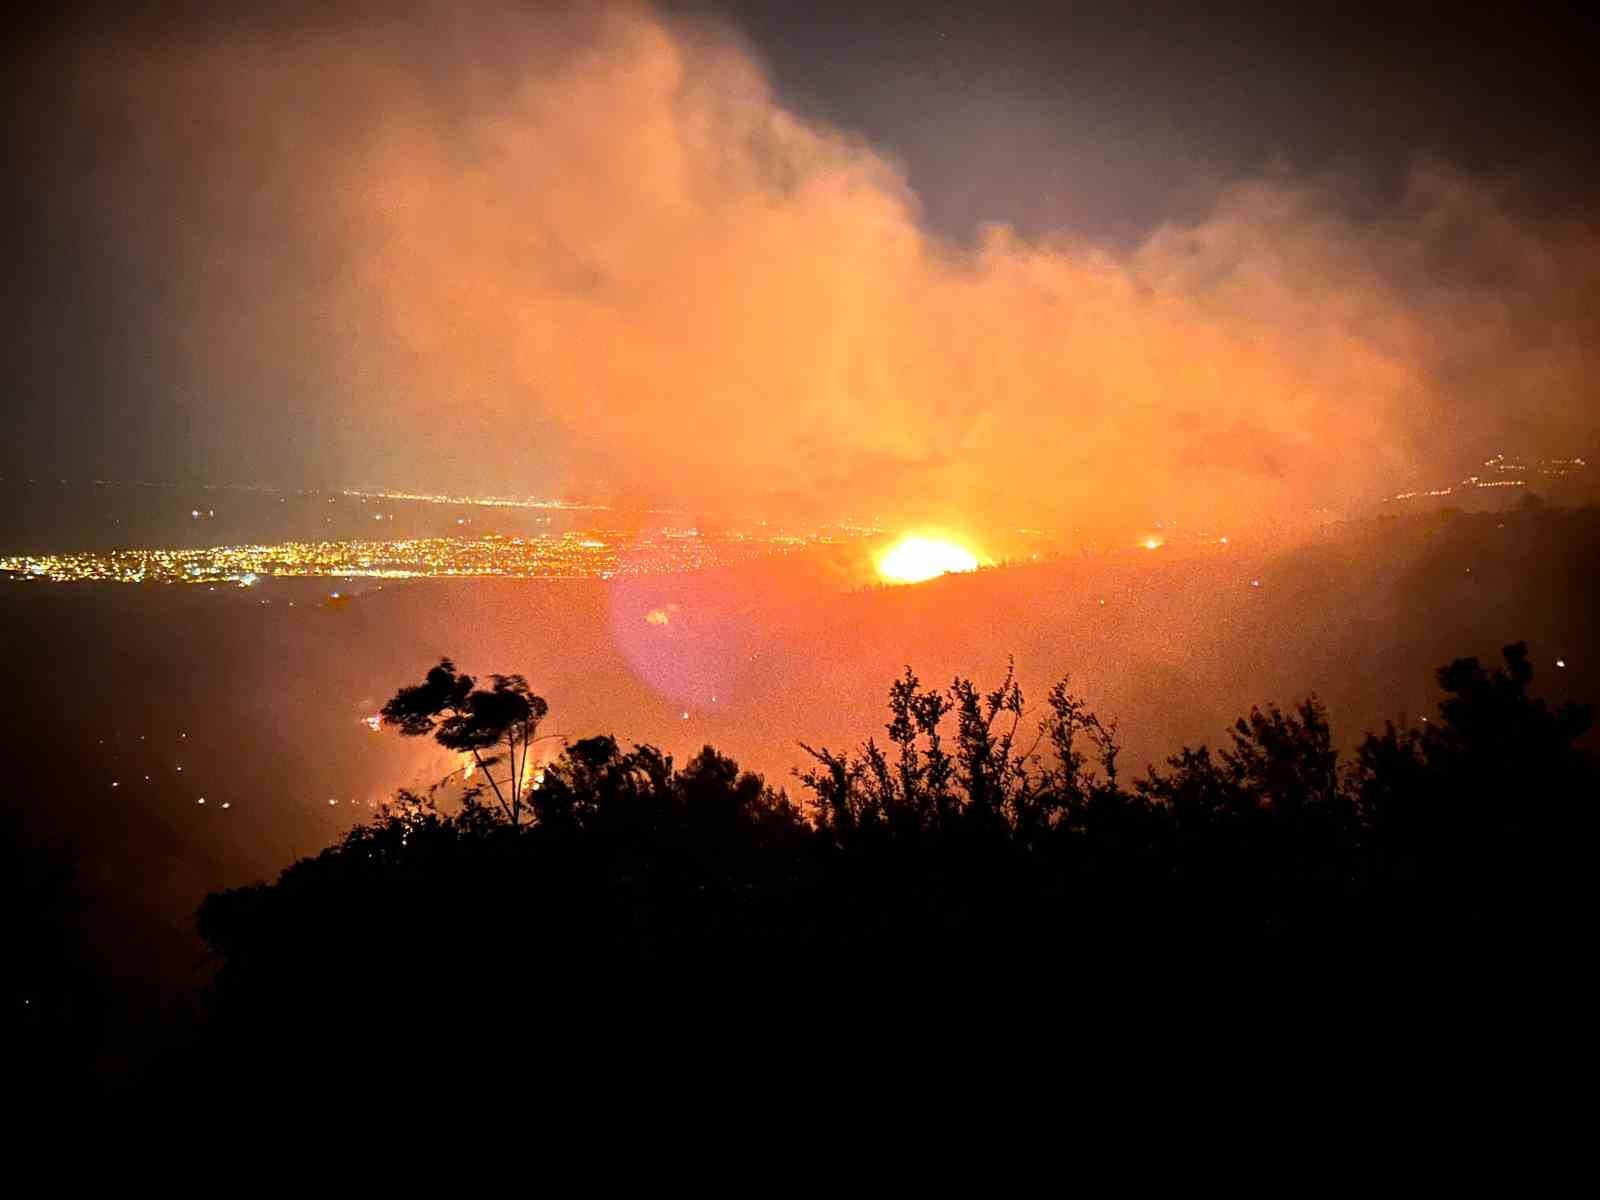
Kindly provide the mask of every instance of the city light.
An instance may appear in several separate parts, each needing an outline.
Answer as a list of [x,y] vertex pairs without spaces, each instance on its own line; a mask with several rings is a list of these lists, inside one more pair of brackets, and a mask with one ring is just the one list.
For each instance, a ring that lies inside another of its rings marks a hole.
[[[197,549],[127,549],[56,554],[0,556],[0,576],[62,582],[233,584],[248,588],[267,578],[402,579],[448,577],[490,577],[557,580],[673,574],[713,568],[839,541],[838,532],[795,534],[776,531],[704,537],[696,531],[662,530],[654,534],[633,535],[611,529],[529,537],[436,537],[390,540],[361,539],[229,545]],[[875,530],[842,530],[846,538],[868,536]],[[334,601],[348,597],[346,589],[329,594]]]

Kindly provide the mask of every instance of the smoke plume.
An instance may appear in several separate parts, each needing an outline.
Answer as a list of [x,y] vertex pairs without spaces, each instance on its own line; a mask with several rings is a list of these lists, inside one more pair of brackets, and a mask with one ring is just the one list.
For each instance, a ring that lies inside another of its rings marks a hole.
[[1520,210],[1503,184],[1421,159],[1400,195],[1377,198],[1357,173],[1309,178],[1279,169],[1225,187],[1204,219],[1154,228],[1135,246],[1096,244],[1067,231],[1026,239],[1000,222],[957,241],[928,230],[903,171],[886,151],[788,112],[736,33],[633,6],[388,5],[357,16],[182,24],[133,40],[78,43],[50,62],[66,100],[40,121],[70,131],[48,163],[60,224],[96,252],[82,273],[114,331],[92,345],[159,433],[180,439],[195,471],[491,492],[584,494],[625,503],[686,505],[706,519],[751,515],[1107,527],[1168,516],[1210,523],[1317,505],[1343,509],[1479,449],[1556,453],[1583,448],[1596,432],[1592,392],[1600,253],[1591,230]]

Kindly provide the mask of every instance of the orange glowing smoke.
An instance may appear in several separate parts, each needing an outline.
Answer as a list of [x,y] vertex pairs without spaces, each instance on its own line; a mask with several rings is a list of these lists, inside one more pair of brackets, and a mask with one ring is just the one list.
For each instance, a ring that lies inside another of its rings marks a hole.
[[[385,464],[390,477],[502,492],[541,487],[742,521],[753,509],[776,516],[1057,525],[1123,537],[1150,511],[1182,513],[1191,528],[1247,528],[1260,517],[1361,504],[1411,476],[1448,426],[1453,444],[1567,447],[1593,440],[1594,280],[1600,241],[1584,223],[1536,219],[1500,200],[1500,189],[1437,162],[1421,161],[1405,176],[1403,203],[1378,219],[1345,205],[1357,181],[1274,172],[1219,188],[1210,204],[1121,242],[1098,242],[1071,228],[1028,234],[1000,223],[951,239],[922,220],[923,203],[895,155],[787,108],[741,37],[660,14],[645,4],[401,3],[408,16],[364,37],[332,21],[284,36],[184,32],[135,55],[109,54],[90,38],[62,65],[71,103],[38,106],[38,137],[55,139],[64,107],[81,129],[126,128],[62,205],[121,244],[173,246],[175,287],[139,299],[138,318],[182,368],[170,391],[286,396],[211,433],[247,450],[301,424],[331,431],[317,463]],[[295,147],[267,177],[240,147]],[[441,435],[439,396],[450,395],[448,436]]]

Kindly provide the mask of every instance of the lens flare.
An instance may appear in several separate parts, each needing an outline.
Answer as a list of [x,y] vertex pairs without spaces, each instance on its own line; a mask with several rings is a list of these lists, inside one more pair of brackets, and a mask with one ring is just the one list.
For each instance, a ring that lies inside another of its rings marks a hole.
[[956,543],[942,539],[920,536],[906,536],[894,543],[877,558],[876,567],[882,578],[895,583],[919,583],[948,573],[969,572],[977,569],[980,561],[971,551]]

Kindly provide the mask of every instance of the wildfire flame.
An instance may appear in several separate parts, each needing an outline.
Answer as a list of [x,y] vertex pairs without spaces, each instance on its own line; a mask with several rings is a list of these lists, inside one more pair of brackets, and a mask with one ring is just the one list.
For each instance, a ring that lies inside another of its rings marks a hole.
[[876,562],[877,571],[886,580],[897,583],[918,583],[949,573],[969,572],[977,569],[980,561],[972,551],[955,542],[933,537],[908,535],[897,541],[880,555]]

